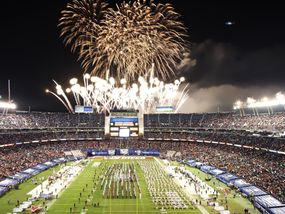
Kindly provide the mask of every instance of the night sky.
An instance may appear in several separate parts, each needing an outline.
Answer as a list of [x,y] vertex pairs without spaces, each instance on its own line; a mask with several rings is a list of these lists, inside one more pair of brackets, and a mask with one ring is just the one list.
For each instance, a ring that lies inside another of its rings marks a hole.
[[[247,95],[257,98],[261,96],[272,96],[279,91],[285,91],[285,30],[284,26],[285,14],[279,1],[253,3],[253,1],[206,1],[161,0],[161,2],[170,2],[182,16],[181,18],[187,27],[191,44],[191,54],[192,64],[182,71],[184,75],[191,84],[190,89],[190,98],[183,108],[183,112],[200,111],[215,111],[218,105],[221,110],[230,110],[233,101],[237,99],[246,99]],[[52,78],[63,84],[67,84],[71,77],[81,77],[82,71],[80,64],[77,60],[77,55],[70,52],[70,47],[65,47],[59,35],[59,30],[57,26],[60,13],[64,8],[68,0],[39,1],[30,0],[28,1],[7,1],[1,3],[0,64],[1,77],[0,82],[0,94],[3,99],[7,99],[7,80],[11,79],[11,97],[18,105],[18,109],[26,111],[30,105],[32,110],[57,111],[64,111],[62,105],[53,97],[44,93],[45,88],[53,88]],[[228,21],[234,22],[231,26],[224,24]]]

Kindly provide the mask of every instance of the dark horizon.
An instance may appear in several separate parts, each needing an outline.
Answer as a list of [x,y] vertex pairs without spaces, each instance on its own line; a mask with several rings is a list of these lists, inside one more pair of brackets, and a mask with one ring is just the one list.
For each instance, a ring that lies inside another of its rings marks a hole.
[[[197,62],[182,72],[191,85],[190,99],[183,109],[191,111],[202,109],[206,111],[214,110],[218,106],[223,110],[229,109],[234,99],[243,99],[247,96],[273,96],[276,92],[285,90],[283,85],[285,62],[285,31],[284,26],[285,15],[279,2],[274,4],[247,2],[220,2],[205,1],[193,2],[187,5],[181,1],[168,0],[181,15],[182,20],[188,29],[189,37],[191,44],[191,58]],[[1,22],[2,30],[0,43],[1,47],[0,67],[1,71],[0,92],[2,99],[7,99],[7,80],[11,79],[11,97],[17,104],[19,110],[28,110],[30,105],[32,110],[57,111],[65,111],[64,107],[53,96],[44,94],[46,88],[54,89],[53,79],[65,85],[74,76],[80,78],[82,71],[76,54],[72,54],[69,46],[65,47],[62,40],[59,36],[59,30],[57,26],[61,11],[70,0],[59,0],[55,2],[47,2],[31,0],[27,2],[6,1],[2,6]],[[234,22],[227,26],[226,22]],[[113,5],[114,1],[110,1]]]

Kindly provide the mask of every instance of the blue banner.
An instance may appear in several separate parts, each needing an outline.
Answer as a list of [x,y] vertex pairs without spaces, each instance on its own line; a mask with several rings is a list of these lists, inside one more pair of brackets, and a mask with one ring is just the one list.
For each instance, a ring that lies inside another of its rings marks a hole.
[[216,176],[220,175],[225,173],[225,171],[217,168],[215,169],[213,169],[209,171],[210,174]]
[[48,161],[44,163],[43,164],[49,167],[55,166],[57,164],[54,162]]
[[264,208],[264,209],[276,207],[285,207],[285,204],[282,203],[278,200],[272,196],[270,195],[264,195],[262,196],[258,196],[254,197],[254,204],[260,207],[260,206]]
[[115,150],[114,149],[112,150],[108,150],[108,155],[112,156],[115,155]]
[[224,173],[226,174],[221,174],[217,176],[217,180],[218,179],[224,183],[226,183],[228,185],[232,185],[233,181],[239,178],[238,176],[237,178],[237,176],[230,173]]
[[285,212],[285,207],[275,207],[277,208],[272,208],[268,209],[268,213],[273,214],[284,214]]
[[21,172],[26,173],[31,175],[35,175],[39,173],[41,171],[39,171],[35,169],[30,168],[28,169],[27,169]]
[[142,155],[142,151],[140,150],[133,149],[129,149],[129,155],[138,155],[138,156]]
[[138,123],[138,118],[111,118],[110,121],[110,122],[114,123],[112,122],[133,122]]
[[9,186],[13,186],[19,184],[19,181],[12,179],[6,178],[8,179],[4,179],[4,180],[0,182],[0,186],[9,187]]
[[160,156],[160,151],[158,150],[149,150],[131,149],[124,149],[106,150],[100,150],[88,149],[87,151],[87,155],[90,156],[102,156],[117,155],[121,155],[146,156]]
[[241,186],[240,191],[243,193],[248,196],[253,196],[251,197],[256,196],[267,195],[267,193],[259,188],[255,186],[248,186],[246,187],[242,187]]
[[49,166],[43,164],[39,164],[34,167],[32,168],[38,170],[39,171],[43,171],[49,168]]
[[18,173],[12,176],[9,176],[10,178],[21,182],[25,180],[26,180],[32,176],[32,175],[25,173]]
[[233,181],[233,185],[238,188],[249,186],[251,186],[253,185],[249,183],[242,179],[237,179]]
[[9,190],[7,189],[9,188],[0,186],[0,196],[1,196],[6,192]]
[[160,151],[158,150],[141,150],[142,155],[151,156],[159,156],[160,155]]
[[109,151],[107,150],[100,150],[88,149],[87,151],[87,155],[90,156],[108,156],[109,155]]
[[53,159],[52,162],[55,162],[57,164],[62,163],[66,161],[65,158],[55,158],[57,159]]
[[201,169],[200,167],[201,171],[202,171],[206,173],[208,173],[212,170],[216,168],[215,167],[208,165],[203,165],[202,167],[201,165]]
[[158,156],[160,155],[160,151],[158,150],[147,150],[133,149],[129,149],[129,155],[142,156]]

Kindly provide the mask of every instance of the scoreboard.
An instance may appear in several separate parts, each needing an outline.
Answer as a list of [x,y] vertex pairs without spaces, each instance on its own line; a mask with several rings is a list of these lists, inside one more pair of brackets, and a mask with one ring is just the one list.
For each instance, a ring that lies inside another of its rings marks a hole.
[[113,137],[138,137],[139,135],[139,126],[138,122],[139,122],[137,117],[111,117],[110,120],[110,136]]
[[[118,138],[139,137],[140,135],[140,126],[141,122],[140,119],[139,112],[134,110],[117,110],[115,111],[111,111],[109,117],[106,119],[105,128],[107,131],[107,133],[105,129],[105,134],[110,135],[108,136]],[[107,123],[109,127],[106,127]]]

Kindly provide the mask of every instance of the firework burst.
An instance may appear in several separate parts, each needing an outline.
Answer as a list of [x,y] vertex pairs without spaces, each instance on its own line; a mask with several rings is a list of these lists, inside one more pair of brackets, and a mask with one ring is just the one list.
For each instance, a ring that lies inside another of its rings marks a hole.
[[[97,76],[91,76],[88,74],[83,75],[83,84],[78,84],[78,79],[74,78],[70,79],[70,87],[64,90],[61,85],[54,81],[56,91],[46,90],[46,92],[50,93],[56,97],[66,108],[70,113],[74,113],[74,109],[72,103],[74,102],[78,105],[91,106],[96,112],[100,113],[104,112],[105,113],[113,109],[135,109],[139,110],[143,113],[151,113],[155,112],[157,106],[170,106],[174,107],[175,111],[178,112],[180,107],[186,100],[188,96],[188,84],[184,84],[185,78],[183,77],[180,78],[171,83],[165,83],[157,78],[145,78],[141,76],[137,79],[137,83],[130,84],[125,78],[117,82],[112,76],[108,79],[103,79]],[[69,98],[68,94],[72,94],[74,98]]]
[[178,65],[184,57],[189,52],[187,41],[186,43],[187,33],[183,24],[179,19],[180,16],[170,4],[155,4],[152,0],[148,1],[142,0],[135,0],[117,5],[116,8],[112,8],[105,2],[101,0],[73,0],[62,12],[62,16],[59,21],[59,26],[61,30],[61,35],[64,39],[64,43],[71,46],[72,51],[80,53],[78,58],[81,62],[85,72],[107,79],[112,76],[118,79],[124,78],[131,82],[136,80],[140,76],[150,76],[149,71],[154,71],[154,75],[160,79],[165,80],[175,75]]

